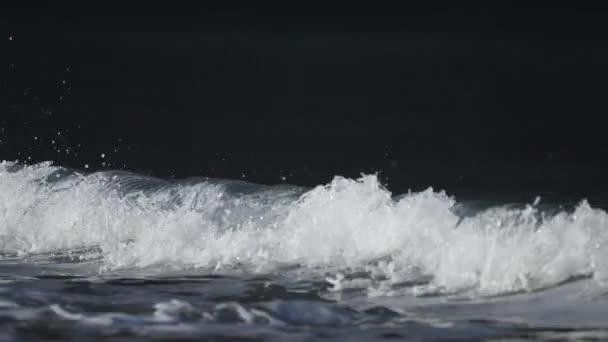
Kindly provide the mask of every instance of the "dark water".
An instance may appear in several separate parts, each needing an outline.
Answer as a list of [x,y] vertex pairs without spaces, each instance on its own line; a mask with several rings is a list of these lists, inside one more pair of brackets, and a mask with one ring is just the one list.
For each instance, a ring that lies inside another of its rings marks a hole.
[[413,340],[596,339],[608,338],[607,272],[608,218],[599,197],[592,203],[548,195],[522,202],[529,195],[511,196],[490,195],[458,201],[442,192],[426,191],[393,196],[371,175],[355,180],[337,177],[331,183],[310,189],[286,185],[265,186],[237,181],[204,178],[168,181],[122,172],[81,173],[44,164],[28,166],[5,162],[0,168],[0,251],[0,320],[1,340],[73,340],[92,339],[165,340],[188,339],[229,340],[356,340],[409,339]]
[[[562,303],[562,294],[574,289],[554,290],[547,293],[485,301],[479,303],[434,299],[429,305],[411,303],[412,298],[395,298],[345,300],[323,298],[328,286],[322,281],[289,281],[277,274],[259,275],[220,276],[201,271],[192,271],[181,274],[146,276],[131,273],[88,277],[73,276],[48,266],[27,266],[22,262],[2,262],[3,279],[0,318],[3,340],[41,339],[48,340],[74,340],[98,338],[141,340],[209,339],[216,340],[358,340],[362,341],[404,338],[416,340],[453,339],[503,339],[507,338],[554,339],[606,338],[608,333],[597,317],[607,314],[602,297],[580,299],[573,308]],[[550,315],[545,322],[529,322],[524,316],[541,302],[552,306],[535,311],[534,316]],[[585,322],[571,314],[571,310],[597,321]],[[37,276],[17,276],[16,273],[31,273]],[[577,320],[575,324],[565,324],[573,319]]]

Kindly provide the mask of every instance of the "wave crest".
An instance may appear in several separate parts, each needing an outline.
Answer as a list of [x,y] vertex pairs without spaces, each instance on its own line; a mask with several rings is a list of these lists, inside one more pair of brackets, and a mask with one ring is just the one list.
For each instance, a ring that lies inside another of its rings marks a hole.
[[53,166],[49,163],[26,166],[4,161],[0,166],[0,251],[4,254],[28,255],[69,250],[85,250],[100,254],[104,269],[137,268],[159,265],[175,268],[198,267],[217,270],[242,269],[273,272],[287,266],[322,276],[327,272],[338,274],[329,280],[336,289],[364,287],[369,294],[395,291],[403,288],[415,294],[467,292],[482,294],[497,294],[539,289],[579,277],[593,277],[601,282],[608,278],[608,218],[605,212],[582,201],[572,212],[556,211],[550,215],[529,204],[521,208],[505,206],[494,207],[465,216],[458,213],[457,202],[443,192],[428,190],[395,197],[371,174],[354,180],[336,176],[330,183],[307,190],[296,186],[266,186],[237,181],[200,178],[172,182],[124,172],[104,172],[85,174]]

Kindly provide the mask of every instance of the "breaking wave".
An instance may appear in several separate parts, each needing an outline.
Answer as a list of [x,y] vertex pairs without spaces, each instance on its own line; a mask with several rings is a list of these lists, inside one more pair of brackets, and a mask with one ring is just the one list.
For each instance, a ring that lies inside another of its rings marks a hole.
[[370,295],[404,290],[419,294],[467,293],[493,295],[541,289],[579,278],[592,278],[601,284],[608,278],[608,214],[583,201],[571,210],[542,211],[535,203],[517,206],[496,206],[481,210],[466,210],[466,203],[459,203],[443,192],[429,190],[395,196],[382,186],[375,175],[365,175],[358,179],[336,177],[328,184],[308,189],[290,185],[266,186],[231,180],[196,178],[178,181],[168,181],[121,171],[108,171],[86,174],[43,163],[27,166],[5,161],[0,166],[0,253],[6,257],[31,257],[47,255],[98,261],[102,271],[162,267],[171,269],[202,268],[217,271],[275,272],[290,269],[327,278],[333,290],[362,288]]

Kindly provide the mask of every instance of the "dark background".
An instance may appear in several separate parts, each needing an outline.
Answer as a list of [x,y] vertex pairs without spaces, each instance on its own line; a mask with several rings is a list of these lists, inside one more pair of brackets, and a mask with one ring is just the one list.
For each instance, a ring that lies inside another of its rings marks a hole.
[[344,6],[312,5],[255,6],[247,2],[212,5],[207,2],[181,3],[182,7],[156,2],[78,6],[52,2],[0,8],[0,159],[34,162],[52,159],[58,165],[92,170],[120,168],[163,177],[211,176],[272,184],[285,182],[311,186],[328,181],[336,174],[352,177],[376,171],[391,190],[399,192],[431,186],[457,192],[462,189],[582,192],[603,192],[608,186],[605,180],[607,135],[608,15],[599,9],[507,2],[489,6],[457,3],[427,3],[429,7]]

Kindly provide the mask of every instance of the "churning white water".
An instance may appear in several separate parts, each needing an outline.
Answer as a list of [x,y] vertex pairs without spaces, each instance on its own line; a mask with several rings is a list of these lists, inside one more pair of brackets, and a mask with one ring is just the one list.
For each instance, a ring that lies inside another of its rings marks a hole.
[[462,205],[445,193],[432,190],[394,196],[380,184],[376,176],[368,175],[355,179],[336,177],[328,184],[309,189],[292,186],[265,186],[236,181],[203,178],[170,182],[123,172],[104,172],[83,174],[53,166],[49,163],[26,166],[4,161],[0,166],[0,250],[4,255],[21,257],[77,251],[79,260],[98,259],[99,273],[157,267],[172,270],[199,268],[212,273],[230,272],[271,273],[289,269],[313,276],[325,277],[335,292],[351,288],[363,289],[367,296],[394,295],[399,289],[413,295],[463,293],[473,296],[499,295],[551,287],[573,279],[591,278],[600,285],[608,278],[608,214],[583,201],[572,211],[555,211],[549,215],[538,209],[534,203],[521,207],[503,206],[462,214]]

